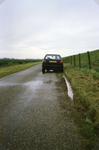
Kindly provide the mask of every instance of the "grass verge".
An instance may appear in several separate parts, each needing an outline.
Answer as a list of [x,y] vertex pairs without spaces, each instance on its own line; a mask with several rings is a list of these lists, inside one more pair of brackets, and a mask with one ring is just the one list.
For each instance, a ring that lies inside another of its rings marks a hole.
[[72,109],[74,116],[75,122],[79,125],[82,135],[86,138],[86,142],[85,147],[87,149],[92,149],[99,141],[99,104],[99,73],[94,70],[83,69],[79,69],[74,67],[69,64],[64,64],[64,72],[67,78],[71,84],[74,94],[74,100],[73,111]]
[[[99,73],[99,50],[93,50],[95,51],[91,51],[90,54],[91,68]],[[81,62],[81,68],[87,68],[88,70],[89,66],[88,60],[88,56],[87,52],[85,53],[80,54]],[[64,57],[63,59],[64,63],[70,63],[71,65],[71,56],[67,56],[69,57]],[[78,67],[79,67],[79,54],[75,55],[75,66]],[[72,64],[74,67],[74,56],[72,56]]]
[[0,68],[0,78],[4,77],[13,73],[18,72],[20,71],[28,68],[41,63],[42,62],[34,62],[30,63],[24,64],[15,65],[7,67],[4,67]]

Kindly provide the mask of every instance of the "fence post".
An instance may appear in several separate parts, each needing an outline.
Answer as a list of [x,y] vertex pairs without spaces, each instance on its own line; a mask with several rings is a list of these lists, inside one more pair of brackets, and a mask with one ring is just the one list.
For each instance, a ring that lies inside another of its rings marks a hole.
[[87,51],[88,57],[89,69],[91,69],[91,64],[90,59],[90,55],[89,51]]
[[72,64],[72,55],[71,57],[71,66]]
[[68,63],[68,59],[66,59],[66,63]]
[[75,54],[74,56],[74,67],[75,65]]
[[79,68],[81,68],[81,61],[80,52],[79,55]]

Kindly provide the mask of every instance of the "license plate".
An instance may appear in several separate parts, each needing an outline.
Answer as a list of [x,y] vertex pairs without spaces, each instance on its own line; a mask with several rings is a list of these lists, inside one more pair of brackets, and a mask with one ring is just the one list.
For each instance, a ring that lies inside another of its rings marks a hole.
[[48,61],[51,63],[57,63],[57,61]]

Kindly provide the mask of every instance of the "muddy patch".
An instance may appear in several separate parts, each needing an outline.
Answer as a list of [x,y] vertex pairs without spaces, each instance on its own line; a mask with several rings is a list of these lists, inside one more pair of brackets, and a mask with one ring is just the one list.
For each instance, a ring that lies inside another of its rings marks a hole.
[[52,80],[47,80],[49,81],[45,82],[46,83],[52,83]]

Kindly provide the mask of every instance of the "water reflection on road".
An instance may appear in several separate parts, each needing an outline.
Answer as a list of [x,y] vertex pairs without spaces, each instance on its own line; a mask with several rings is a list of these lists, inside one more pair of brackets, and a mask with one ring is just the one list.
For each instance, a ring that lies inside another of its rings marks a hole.
[[68,95],[72,101],[73,99],[73,92],[70,84],[66,78],[64,74],[63,77],[65,80],[67,87],[68,91]]

